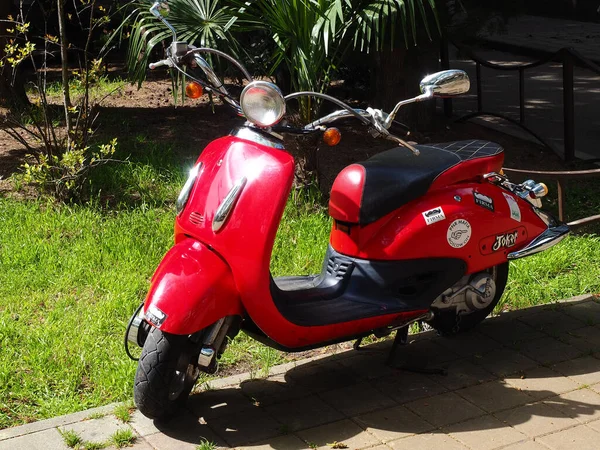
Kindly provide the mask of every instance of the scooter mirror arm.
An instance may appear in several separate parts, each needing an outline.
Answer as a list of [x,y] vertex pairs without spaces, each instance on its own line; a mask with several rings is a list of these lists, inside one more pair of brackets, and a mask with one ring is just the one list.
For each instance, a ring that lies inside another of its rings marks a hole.
[[397,114],[400,108],[406,105],[423,101],[428,100],[434,97],[433,90],[429,89],[424,93],[414,98],[404,100],[399,102],[389,114],[386,119],[383,125],[386,129],[389,129]]
[[200,84],[204,88],[208,91],[226,99],[227,103],[231,105],[236,111],[238,115],[243,116],[241,109],[236,99],[230,95],[218,90],[208,83],[191,75],[190,73],[186,72],[179,67],[178,64],[171,59],[172,65],[171,67],[175,68],[179,72],[186,77]]
[[152,6],[149,11],[156,17],[163,22],[172,33],[173,35],[173,42],[177,42],[177,36],[175,28],[169,23],[161,13],[160,10],[161,6],[161,2],[156,1]]
[[[202,52],[214,54],[227,60],[233,64],[243,73],[244,77],[250,81],[253,81],[253,78],[244,66],[233,57],[221,51],[215,49],[202,47],[203,48],[195,48],[194,46],[190,46],[191,50],[186,53],[182,58],[184,58],[190,55]],[[205,62],[205,65],[209,68],[216,80],[220,83],[220,81],[208,63]],[[204,71],[204,67],[202,67]]]

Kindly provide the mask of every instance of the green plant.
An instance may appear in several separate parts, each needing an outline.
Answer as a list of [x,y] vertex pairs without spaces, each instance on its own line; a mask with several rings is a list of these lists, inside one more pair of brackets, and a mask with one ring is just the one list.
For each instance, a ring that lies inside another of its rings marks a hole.
[[65,199],[79,194],[88,173],[94,167],[115,160],[111,158],[117,148],[117,139],[115,138],[109,143],[100,145],[94,149],[89,146],[80,148],[74,142],[70,148],[57,155],[48,156],[44,154],[38,155],[37,162],[24,163],[22,178],[24,182],[51,188],[58,198]]
[[[239,44],[232,32],[237,19],[234,8],[228,6],[224,0],[173,0],[169,2],[168,12],[163,9],[163,14],[168,16],[168,20],[178,32],[178,40],[194,44],[200,47],[208,47],[226,50],[236,56],[240,50]],[[141,84],[146,76],[149,59],[157,45],[167,46],[172,38],[171,31],[148,11],[150,3],[142,0],[133,3],[134,9],[124,21],[122,27],[132,24],[127,60],[130,78]],[[115,33],[121,30],[117,29]]]
[[103,442],[99,442],[85,441],[83,444],[82,448],[85,450],[100,450],[104,449],[107,445]]
[[78,448],[82,442],[83,442],[81,438],[75,431],[71,430],[63,430],[59,429],[59,431],[66,445],[71,448]]
[[[400,27],[405,46],[417,43],[417,16],[423,25],[427,34],[431,35],[428,23],[431,19],[430,14],[437,23],[436,9],[434,0],[257,0],[248,2],[239,2],[245,23],[257,29],[267,29],[272,33],[276,48],[273,58],[273,71],[283,63],[289,75],[293,91],[327,92],[333,72],[339,66],[346,51],[353,46],[365,52],[386,47],[393,47]],[[318,112],[320,101],[313,98],[303,98],[300,102],[300,114],[303,121],[311,120]]]
[[131,414],[135,409],[135,407],[131,401],[118,405],[114,410],[113,413],[117,419],[124,423],[129,423],[131,420]]
[[215,450],[217,449],[217,445],[205,439],[203,439],[200,444],[196,446],[196,450]]
[[134,444],[136,440],[136,437],[131,429],[127,428],[128,429],[120,429],[114,432],[110,437],[109,441],[118,448],[122,448],[130,446]]
[[[90,52],[94,31],[107,23],[108,15],[103,5],[96,5],[96,0],[82,0],[81,4],[75,6],[80,30],[88,35],[81,52],[80,69],[73,71],[69,69],[68,49],[72,46],[67,39],[65,29],[66,14],[64,10],[64,1],[57,1],[59,36],[54,36],[47,33],[49,14],[55,11],[47,9],[41,0],[32,1],[26,12],[22,7],[18,16],[12,20],[14,27],[9,29],[12,36],[4,50],[4,55],[0,62],[0,70],[10,66],[14,73],[24,61],[28,60],[35,72],[36,80],[32,84],[32,102],[13,109],[6,117],[6,126],[2,129],[29,151],[30,160],[24,167],[24,181],[51,191],[61,200],[76,196],[86,178],[87,172],[93,167],[110,161],[117,141],[102,145],[92,145],[91,140],[94,133],[98,106],[103,99],[98,100],[90,95],[92,86],[102,80],[103,64],[102,55],[93,56]],[[53,104],[48,95],[48,55],[57,50],[61,56],[61,96],[60,105]],[[24,18],[36,7],[44,22],[44,32],[41,36],[32,31],[29,23]],[[71,89],[72,82],[79,86],[80,95],[72,96]],[[41,50],[41,59],[34,56],[34,50]]]

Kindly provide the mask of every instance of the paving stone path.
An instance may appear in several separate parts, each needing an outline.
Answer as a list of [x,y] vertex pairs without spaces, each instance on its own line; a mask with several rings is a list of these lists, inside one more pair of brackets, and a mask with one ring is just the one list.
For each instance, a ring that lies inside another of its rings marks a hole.
[[130,429],[138,439],[131,449],[181,450],[194,449],[205,439],[217,447],[260,450],[269,448],[285,450],[342,448],[383,450],[398,449],[461,449],[492,450],[600,449],[600,299],[584,296],[553,305],[506,313],[486,321],[475,331],[452,338],[441,338],[430,332],[414,336],[410,344],[399,351],[396,365],[418,368],[444,368],[448,375],[423,374],[385,366],[385,361],[391,342],[375,344],[357,352],[353,350],[275,367],[268,378],[257,379],[245,374],[214,381],[210,390],[192,396],[185,411],[168,424],[154,423],[135,411],[129,424],[120,423],[112,413],[114,405],[0,431],[0,450],[67,450],[59,430],[74,430],[86,441],[102,442],[119,429]]

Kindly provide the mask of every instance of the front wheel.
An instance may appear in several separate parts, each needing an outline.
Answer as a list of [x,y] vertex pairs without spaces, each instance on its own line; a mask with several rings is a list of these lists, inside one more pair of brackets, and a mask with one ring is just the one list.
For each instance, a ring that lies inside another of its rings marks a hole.
[[153,419],[165,419],[173,415],[180,407],[184,405],[199,375],[199,371],[197,363],[197,352],[188,337],[166,333],[153,327],[150,331],[145,342],[135,375],[134,398],[137,408],[147,417]]
[[509,262],[492,267],[484,273],[494,281],[495,287],[495,294],[487,302],[478,304],[477,307],[469,308],[458,313],[456,308],[433,309],[434,314],[434,318],[426,323],[442,335],[451,335],[470,330],[483,321],[494,309],[502,296],[507,283],[509,270]]

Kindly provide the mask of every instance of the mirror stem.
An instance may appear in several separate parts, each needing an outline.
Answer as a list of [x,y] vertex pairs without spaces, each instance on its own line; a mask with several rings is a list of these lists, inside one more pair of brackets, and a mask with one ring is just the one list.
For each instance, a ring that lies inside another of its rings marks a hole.
[[389,129],[394,119],[400,108],[406,105],[423,101],[433,98],[433,90],[429,89],[424,93],[414,98],[404,100],[399,102],[389,114],[383,125],[387,129]]
[[150,9],[151,14],[152,14],[163,22],[169,29],[172,32],[173,36],[173,42],[176,42],[177,40],[176,30],[174,28],[162,15],[159,10],[160,8],[160,2],[156,1]]

